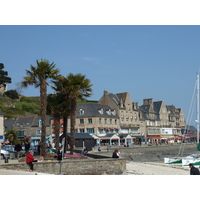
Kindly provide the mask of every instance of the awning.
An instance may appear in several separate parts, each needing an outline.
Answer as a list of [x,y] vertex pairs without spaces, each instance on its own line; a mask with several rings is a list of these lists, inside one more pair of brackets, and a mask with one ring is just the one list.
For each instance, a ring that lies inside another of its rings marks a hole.
[[190,137],[183,135],[174,135],[174,137],[178,137],[182,139],[190,139]]
[[160,135],[148,135],[147,138],[154,139],[161,139]]

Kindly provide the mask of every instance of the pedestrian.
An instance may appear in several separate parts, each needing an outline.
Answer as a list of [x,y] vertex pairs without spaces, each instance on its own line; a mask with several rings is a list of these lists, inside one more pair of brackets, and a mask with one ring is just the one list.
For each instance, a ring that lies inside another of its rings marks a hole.
[[63,146],[59,147],[59,149],[57,153],[57,159],[60,163],[62,161],[63,157],[63,151],[62,147]]
[[37,162],[37,160],[35,160],[33,156],[33,153],[30,149],[28,153],[26,156],[26,162],[27,164],[30,168],[30,170],[28,171],[32,172],[33,170],[33,165],[34,167],[33,162]]
[[84,147],[84,148],[81,153],[83,156],[87,156],[88,151],[87,147]]
[[98,149],[99,153],[101,151],[101,147],[99,145]]
[[31,142],[27,141],[25,143],[25,150],[26,154],[28,154],[30,147],[30,143]]
[[16,155],[17,159],[18,159],[20,155],[20,151],[22,150],[22,147],[18,142],[15,146],[14,150],[16,151]]
[[112,155],[112,158],[119,158],[120,153],[117,148],[116,150],[115,148],[115,150]]
[[189,165],[190,171],[190,175],[200,175],[199,169],[194,167],[194,166],[191,162]]

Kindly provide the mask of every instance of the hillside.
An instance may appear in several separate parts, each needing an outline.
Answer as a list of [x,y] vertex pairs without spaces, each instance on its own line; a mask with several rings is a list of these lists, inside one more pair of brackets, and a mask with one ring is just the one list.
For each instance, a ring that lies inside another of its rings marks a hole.
[[[4,117],[8,119],[16,118],[18,116],[25,116],[40,115],[40,97],[32,97],[20,96],[20,98],[15,100],[10,98],[9,97],[0,95],[0,111],[1,109],[4,114]],[[91,101],[84,99],[83,101],[79,100],[78,99],[78,103],[89,102],[97,103],[99,101]]]

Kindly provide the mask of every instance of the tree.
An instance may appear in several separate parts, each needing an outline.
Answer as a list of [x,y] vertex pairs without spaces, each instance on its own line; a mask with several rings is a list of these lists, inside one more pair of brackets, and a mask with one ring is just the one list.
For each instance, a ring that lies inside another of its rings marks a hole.
[[3,94],[7,84],[10,83],[11,83],[11,79],[12,78],[8,77],[8,72],[3,70],[4,68],[4,64],[2,63],[0,63],[0,89],[2,94]]
[[71,122],[70,135],[70,154],[73,154],[74,148],[74,144],[75,144],[74,140],[75,126],[75,122],[77,106],[77,100],[79,99],[83,99],[83,97],[88,97],[92,95],[92,84],[90,84],[90,80],[88,79],[86,79],[85,75],[80,74],[80,73],[75,75],[71,73],[67,76],[68,84],[68,88],[70,100],[71,108],[70,116]]
[[18,139],[17,134],[15,130],[7,130],[5,136],[5,141],[10,141],[8,142],[12,145],[15,145],[17,143]]
[[16,90],[9,90],[4,93],[7,97],[8,97],[12,99],[19,99],[19,95]]
[[48,60],[42,59],[40,61],[36,60],[37,66],[35,67],[31,65],[30,68],[30,70],[26,70],[27,77],[26,75],[21,83],[21,86],[26,88],[27,87],[30,85],[32,85],[36,87],[37,89],[39,86],[40,90],[40,94],[41,102],[40,101],[41,107],[41,117],[42,121],[41,134],[41,155],[44,156],[46,152],[46,146],[45,148],[46,140],[46,117],[47,97],[47,91],[48,81],[53,80],[55,80],[58,76],[59,78],[59,70],[54,68],[56,66],[53,61],[51,64]]
[[60,112],[63,118],[64,123],[63,124],[63,134],[61,135],[61,139],[63,139],[64,137],[65,142],[64,147],[64,151],[65,153],[67,148],[68,142],[67,130],[68,124],[68,120],[67,122],[69,115],[70,117],[70,100],[68,84],[68,79],[63,76],[61,76],[55,81],[54,82],[55,87],[51,87],[56,91],[57,98],[61,99],[60,100]]
[[60,109],[61,111],[61,104],[62,104],[61,102],[62,100],[59,95],[53,94],[51,94],[47,96],[47,113],[49,114],[53,114],[54,122],[55,138],[55,145],[57,152],[59,149],[59,143],[60,129],[60,125],[61,113]]

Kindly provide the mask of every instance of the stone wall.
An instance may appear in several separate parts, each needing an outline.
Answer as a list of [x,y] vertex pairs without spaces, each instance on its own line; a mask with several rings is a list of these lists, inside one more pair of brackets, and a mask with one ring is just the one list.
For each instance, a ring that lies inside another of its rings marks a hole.
[[[71,160],[67,159],[69,160],[64,160],[61,164],[57,161],[47,161],[34,163],[34,171],[45,173],[54,174],[59,175],[57,174],[70,175],[88,175],[117,174],[123,174],[123,173],[126,169],[126,160],[124,159],[87,159],[75,160]],[[28,171],[29,169],[28,165],[25,163],[16,163],[12,164],[6,163],[7,164],[2,164],[0,165],[0,169],[4,169],[21,170]]]

